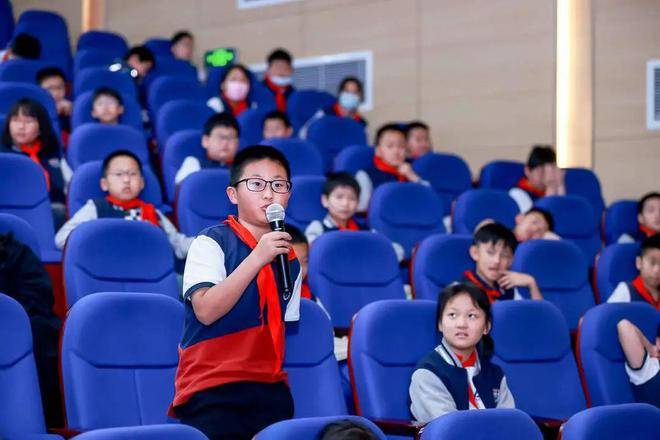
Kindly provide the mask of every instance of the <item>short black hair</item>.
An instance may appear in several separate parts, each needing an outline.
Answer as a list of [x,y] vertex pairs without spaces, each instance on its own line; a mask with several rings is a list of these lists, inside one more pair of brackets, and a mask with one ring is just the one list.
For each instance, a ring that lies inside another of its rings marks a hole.
[[143,45],[131,47],[123,59],[127,59],[133,55],[137,56],[140,62],[151,62],[155,68],[156,60],[154,54],[149,48]]
[[284,123],[286,128],[290,128],[292,126],[289,118],[287,114],[286,113],[279,110],[273,110],[266,114],[266,115],[264,119],[264,127],[267,120],[275,119],[280,120]]
[[39,59],[41,52],[41,42],[35,37],[25,33],[20,33],[12,40],[10,47],[12,54],[20,58],[27,59]]
[[419,120],[415,120],[409,122],[406,127],[406,134],[409,135],[412,130],[417,129],[423,129],[429,131],[431,131],[430,130],[429,126],[425,123]]
[[530,153],[526,164],[529,169],[534,169],[534,168],[548,164],[557,164],[556,153],[552,146],[548,145],[534,145]]
[[656,192],[651,192],[646,194],[638,201],[637,206],[637,213],[640,214],[643,212],[644,206],[646,202],[654,198],[660,198],[660,193]]
[[249,84],[251,87],[253,74],[250,71],[245,65],[237,63],[238,64],[233,64],[227,67],[222,74],[220,81],[221,85],[223,83],[232,70],[236,69],[241,70],[246,77]]
[[377,146],[380,144],[381,138],[385,133],[389,131],[393,131],[401,133],[406,138],[406,130],[401,124],[397,123],[388,123],[381,126],[377,131],[375,139],[375,145]]
[[237,154],[230,169],[230,186],[235,186],[237,181],[241,180],[243,171],[246,166],[251,163],[266,159],[279,163],[285,170],[287,180],[290,180],[291,174],[289,163],[283,153],[271,146],[259,145],[253,145],[244,149]]
[[548,211],[544,209],[537,207],[533,207],[527,211],[524,215],[525,216],[531,213],[537,213],[541,215],[543,217],[547,224],[550,231],[554,231],[554,221],[551,213]]
[[339,85],[338,90],[339,93],[343,90],[347,83],[352,82],[354,82],[358,87],[359,94],[362,100],[363,98],[364,100],[364,89],[363,84],[360,79],[354,76],[347,76],[341,81]]
[[231,113],[227,112],[223,112],[219,113],[216,113],[210,116],[205,122],[203,128],[204,135],[209,136],[216,127],[222,127],[233,128],[236,132],[237,136],[241,135],[240,134],[240,128],[239,124],[237,120]]
[[656,233],[652,235],[643,239],[641,243],[640,250],[640,256],[644,256],[649,250],[656,249],[660,249],[660,233]]
[[173,46],[181,40],[185,38],[187,38],[194,39],[193,35],[188,31],[187,30],[183,30],[175,33],[172,37],[170,43],[171,46]]
[[488,223],[479,228],[474,234],[473,241],[473,245],[486,244],[495,244],[502,242],[504,246],[509,248],[513,252],[517,249],[518,242],[515,236],[511,230],[501,223],[494,222],[492,223]]
[[360,194],[360,187],[356,179],[350,173],[344,172],[332,172],[327,174],[326,180],[323,186],[322,193],[323,195],[328,196],[338,187],[349,187],[354,190],[358,198]]
[[142,164],[140,160],[136,154],[128,150],[118,150],[111,153],[104,159],[102,163],[102,167],[103,177],[107,177],[107,171],[112,160],[118,157],[123,156],[129,157],[133,159],[138,165],[139,170],[141,175],[143,172],[143,168]]
[[10,126],[11,118],[19,114],[36,118],[39,126],[39,136],[42,146],[42,153],[52,153],[59,152],[61,147],[59,135],[54,128],[47,110],[41,103],[29,98],[21,98],[14,103],[8,113],[5,115],[4,128],[2,135],[1,144],[8,147],[14,144],[10,130]]
[[96,101],[98,97],[103,96],[110,96],[118,101],[119,105],[123,105],[123,100],[120,93],[119,94],[116,90],[109,87],[99,87],[93,92],[92,103]]
[[286,224],[286,232],[290,234],[292,238],[291,241],[292,244],[304,244],[308,245],[308,241],[306,237],[299,228],[291,224]]
[[270,53],[267,58],[267,63],[269,66],[272,62],[280,60],[284,61],[291,65],[292,63],[292,57],[290,53],[286,49],[282,48],[277,48]]
[[333,422],[325,426],[318,435],[318,440],[377,440],[378,438],[372,430],[361,424],[351,420],[343,420],[339,421]]
[[59,77],[64,81],[66,81],[66,78],[62,70],[57,67],[54,67],[46,67],[42,69],[37,72],[36,79],[37,83],[40,84],[45,80],[49,78],[55,77]]

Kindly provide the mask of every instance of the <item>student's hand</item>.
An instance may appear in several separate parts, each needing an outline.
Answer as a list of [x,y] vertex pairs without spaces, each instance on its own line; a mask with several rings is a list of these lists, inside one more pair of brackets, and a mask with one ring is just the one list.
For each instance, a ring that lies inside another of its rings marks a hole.
[[422,179],[414,172],[410,163],[406,162],[403,162],[398,168],[398,172],[402,175],[406,177],[409,181],[413,182],[417,182]]
[[516,287],[530,287],[535,285],[535,281],[533,277],[527,274],[511,271],[507,271],[502,274],[498,280],[499,285],[505,289],[510,289]]
[[263,235],[252,252],[260,265],[263,266],[270,263],[277,255],[286,254],[290,251],[291,247],[290,242],[291,238],[290,234],[283,232],[270,232]]
[[66,116],[70,116],[72,108],[72,103],[68,100],[64,99],[56,103],[56,107],[58,115]]

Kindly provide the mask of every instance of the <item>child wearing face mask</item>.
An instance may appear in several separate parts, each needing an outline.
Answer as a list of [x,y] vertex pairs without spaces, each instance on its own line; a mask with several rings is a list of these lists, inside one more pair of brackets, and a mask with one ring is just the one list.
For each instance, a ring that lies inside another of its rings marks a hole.
[[437,329],[442,333],[442,340],[436,348],[419,361],[412,376],[409,391],[411,403],[410,409],[413,416],[418,422],[426,423],[440,416],[455,411],[494,408],[515,408],[515,402],[502,369],[490,361],[493,350],[493,342],[488,334],[492,327],[492,315],[490,302],[486,294],[473,286],[457,283],[450,285],[440,294],[437,307],[436,322]]
[[283,48],[278,48],[269,54],[267,58],[267,70],[263,82],[267,89],[273,93],[275,98],[277,109],[281,111],[286,111],[287,105],[287,99],[294,90],[292,76],[293,73],[292,58],[291,54]]
[[248,97],[251,87],[250,73],[246,67],[240,64],[236,64],[228,68],[221,80],[219,97],[210,98],[206,105],[218,113],[225,112],[229,112],[236,118],[245,111],[253,106]]

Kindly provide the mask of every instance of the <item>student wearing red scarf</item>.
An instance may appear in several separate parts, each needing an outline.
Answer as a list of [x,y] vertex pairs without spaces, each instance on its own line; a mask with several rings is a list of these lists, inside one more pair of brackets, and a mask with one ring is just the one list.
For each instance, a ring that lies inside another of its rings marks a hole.
[[639,275],[632,281],[619,283],[607,302],[646,302],[652,306],[657,310],[660,310],[660,233],[646,238],[642,241],[639,255],[636,259],[636,266],[639,271]]
[[211,98],[207,101],[207,105],[212,109],[218,113],[225,112],[231,113],[235,118],[253,106],[248,97],[251,87],[251,75],[247,68],[240,64],[235,64],[228,68],[221,79],[219,96]]
[[58,249],[63,249],[71,232],[80,224],[100,218],[116,218],[130,220],[144,221],[162,229],[166,234],[178,258],[184,259],[193,239],[178,232],[174,226],[154,205],[141,200],[139,196],[144,186],[144,180],[142,174],[142,166],[138,157],[129,151],[120,150],[110,154],[103,162],[103,176],[100,181],[101,189],[108,194],[103,198],[91,199],[62,226],[55,236],[55,243]]
[[355,177],[360,186],[360,200],[358,206],[358,212],[365,212],[374,189],[381,184],[389,182],[409,182],[427,184],[414,171],[410,163],[406,162],[406,137],[405,128],[396,123],[389,123],[380,127],[376,134],[373,164],[369,167],[356,173]]
[[519,207],[521,213],[526,213],[533,205],[534,201],[540,198],[551,195],[565,195],[566,191],[564,179],[564,171],[557,167],[556,154],[553,148],[547,145],[535,145],[530,153],[524,170],[525,176],[521,178],[514,188],[509,191],[509,195],[515,200]]
[[651,192],[644,195],[637,203],[637,210],[638,230],[633,232],[625,233],[620,236],[617,241],[619,243],[626,243],[638,241],[651,236],[660,232],[660,193],[656,192]]
[[278,48],[269,54],[267,58],[267,70],[263,82],[267,89],[274,95],[276,103],[277,109],[281,111],[286,111],[287,105],[287,100],[290,94],[294,91],[292,75],[293,74],[292,57],[290,53],[284,49]]

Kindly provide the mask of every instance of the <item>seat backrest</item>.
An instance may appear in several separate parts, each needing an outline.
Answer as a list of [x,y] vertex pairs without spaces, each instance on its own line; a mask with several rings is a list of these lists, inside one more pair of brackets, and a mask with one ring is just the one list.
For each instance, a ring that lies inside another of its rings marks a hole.
[[294,418],[315,417],[348,414],[342,389],[339,368],[334,355],[333,330],[330,320],[322,308],[311,300],[302,299],[300,309],[300,321],[296,323],[287,323],[286,336],[286,353],[283,368],[288,374],[288,380],[294,400]]
[[354,174],[360,170],[367,169],[373,165],[374,148],[364,145],[351,145],[343,149],[335,156],[333,169],[336,172],[342,171]]
[[598,295],[601,302],[606,302],[609,297],[620,282],[627,281],[631,281],[639,274],[635,262],[640,250],[640,242],[634,243],[615,243],[604,248],[597,262],[596,269],[596,279]]
[[91,30],[83,33],[80,36],[77,43],[77,53],[84,50],[113,52],[116,56],[123,57],[128,50],[128,45],[126,39],[121,35],[117,33],[108,31]]
[[535,417],[564,420],[586,407],[577,367],[571,349],[569,331],[561,312],[556,306],[546,301],[498,301],[493,306],[493,325],[491,334],[495,345],[493,361],[503,368],[508,385],[516,401],[516,407]]
[[448,285],[461,279],[465,270],[474,270],[474,262],[469,254],[469,249],[472,243],[472,237],[468,235],[452,234],[454,235],[436,234],[428,237],[422,241],[414,255],[412,263],[412,275],[414,296],[418,299],[437,300],[439,293]]
[[81,298],[97,292],[113,291],[162,293],[173,298],[179,298],[178,286],[174,269],[174,254],[171,246],[162,230],[146,222],[117,219],[99,219],[79,225],[68,238],[63,264],[68,307],[72,307]]
[[244,147],[259,144],[263,138],[263,125],[266,115],[273,109],[259,108],[251,108],[240,114],[237,118],[240,128],[240,145]]
[[165,56],[156,56],[155,67],[150,70],[144,80],[145,87],[149,90],[154,81],[164,76],[181,76],[196,80],[198,76],[196,67],[188,61],[174,58],[171,53]]
[[218,224],[225,219],[227,215],[236,214],[236,206],[231,204],[224,190],[229,185],[229,172],[225,170],[208,170],[201,170],[190,175],[180,184],[176,206],[179,229],[183,233],[189,236],[196,236],[202,229]]
[[183,306],[175,300],[164,295],[148,293],[103,292],[82,298],[69,312],[62,342],[62,374],[68,427],[79,430],[166,423],[168,407],[174,396],[174,377],[178,362],[178,346],[184,319]]
[[315,220],[321,220],[326,216],[327,211],[321,204],[321,196],[325,178],[321,176],[300,176],[292,178],[293,183],[291,196],[289,200],[286,212],[286,222],[290,223],[304,231],[311,222]]
[[38,60],[18,59],[11,59],[0,64],[0,81],[9,82],[23,82],[32,84],[36,84],[36,79],[37,73],[43,68],[47,65]]
[[[92,123],[97,122],[92,114],[94,95],[94,91],[88,91],[77,96],[74,102],[71,118],[71,125],[73,130],[85,123]],[[142,114],[140,106],[133,96],[129,95],[122,95],[122,104],[124,108],[124,112],[119,116],[119,124],[129,126],[141,131],[143,128]]]
[[353,321],[349,351],[349,366],[352,373],[351,378],[356,400],[356,408],[359,415],[369,418],[411,420],[409,394],[410,381],[417,362],[435,348],[439,341],[436,323],[436,301],[422,301],[390,300],[371,303],[360,310]]
[[169,137],[163,151],[162,162],[162,168],[164,185],[166,192],[167,200],[170,202],[174,201],[176,194],[176,186],[175,181],[176,175],[183,162],[187,157],[192,156],[201,160],[205,157],[206,152],[201,143],[202,133],[201,129],[180,130]]
[[307,133],[307,139],[316,145],[321,153],[324,161],[325,170],[328,171],[332,169],[335,156],[344,148],[350,145],[367,145],[366,131],[363,125],[351,119],[335,116],[323,116],[310,124]]
[[369,429],[375,434],[377,439],[384,440],[388,438],[373,422],[365,418],[357,416],[331,416],[327,417],[317,417],[285,420],[271,425],[260,432],[255,436],[254,440],[278,440],[301,439],[317,439],[319,435],[326,426],[332,423],[346,421],[350,421],[363,426]]
[[582,440],[601,439],[605,440],[626,439],[650,439],[657,438],[660,424],[660,409],[651,405],[643,403],[631,403],[627,404],[613,405],[586,409],[575,415],[563,426],[562,439],[567,440]]
[[617,324],[621,319],[627,319],[636,325],[646,336],[650,340],[654,340],[660,320],[660,314],[649,305],[644,303],[609,303],[599,305],[589,310],[585,315],[580,328],[578,343],[579,347],[578,354],[590,405],[595,406],[635,402],[630,382],[624,367],[625,359],[618,337]]
[[457,199],[454,208],[452,224],[453,233],[466,234],[472,235],[476,226],[482,221],[489,218],[501,223],[510,228],[515,227],[515,217],[519,212],[517,204],[505,191],[488,189],[474,189],[463,192]]
[[202,129],[204,124],[209,117],[215,113],[205,103],[192,100],[183,99],[170,101],[162,105],[156,117],[156,134],[159,145],[165,145],[169,136],[178,131],[188,129]]
[[310,118],[314,116],[317,111],[330,106],[336,102],[336,98],[328,92],[316,90],[296,90],[287,98],[287,112],[290,116],[292,125],[297,132]]
[[[67,205],[69,216],[74,215],[89,199],[103,198],[106,194],[100,187],[99,182],[103,174],[101,161],[91,161],[83,164],[76,169],[69,184],[68,201]],[[148,167],[143,170],[143,176],[145,183],[144,189],[140,192],[140,198],[144,201],[153,204],[159,209],[163,208],[163,201],[159,183],[153,172]]]
[[333,231],[321,235],[314,243],[314,250],[310,253],[309,268],[309,281],[312,292],[320,299],[331,318],[334,328],[348,328],[354,314],[367,303],[384,299],[399,299],[405,297],[395,253],[389,240],[382,234],[364,231]]
[[450,213],[452,201],[463,192],[472,188],[472,179],[471,172],[466,162],[460,157],[454,154],[442,153],[428,153],[417,159],[413,163],[413,168],[420,177],[429,182],[432,187],[438,194],[442,202],[445,213]]
[[87,123],[81,125],[71,134],[67,151],[67,161],[72,170],[76,170],[82,164],[93,161],[104,160],[110,153],[120,150],[127,150],[133,152],[140,160],[144,168],[149,168],[149,154],[146,139],[143,132],[132,127],[124,125],[109,125],[97,123]]
[[55,249],[54,242],[54,226],[49,197],[43,172],[35,163],[25,156],[11,153],[0,153],[0,174],[5,182],[12,182],[12,185],[0,185],[0,212],[12,214],[26,221],[35,230],[41,252]]
[[0,83],[0,118],[3,122],[17,100],[24,98],[29,98],[41,104],[47,111],[54,128],[59,127],[57,112],[54,101],[49,92],[35,84],[11,82]]
[[173,57],[171,50],[171,40],[166,38],[161,38],[156,37],[145,40],[143,44],[153,52],[154,56],[161,57]]
[[14,30],[15,24],[14,15],[12,6],[12,2],[9,0],[0,0],[0,47],[7,47],[11,41]]
[[0,436],[4,438],[18,438],[11,435],[41,434],[45,433],[45,426],[40,394],[39,384],[33,351],[33,342],[30,321],[23,307],[12,298],[0,293],[0,336],[3,342],[0,352]]
[[520,178],[524,177],[524,163],[515,161],[492,161],[482,167],[479,178],[479,188],[486,188],[502,190],[507,191],[516,185]]
[[594,215],[596,219],[600,219],[605,208],[605,204],[601,189],[601,185],[597,176],[592,170],[585,168],[565,168],[565,180],[566,192],[570,195],[581,196],[589,202],[594,210]]
[[109,87],[124,95],[131,96],[137,100],[137,88],[135,82],[127,72],[119,71],[111,71],[106,67],[98,66],[84,68],[78,72],[75,78],[73,88],[75,98],[84,92],[93,91],[101,87]]
[[263,143],[274,147],[284,154],[289,162],[292,176],[300,176],[307,175],[320,176],[324,175],[323,160],[318,150],[315,145],[307,141],[293,138],[276,138],[263,141]]
[[153,115],[156,115],[161,106],[167,102],[172,100],[183,99],[196,100],[201,102],[205,102],[205,92],[198,80],[187,76],[177,75],[164,75],[154,80],[150,85],[148,92],[148,108]]
[[565,240],[575,243],[582,251],[585,255],[589,267],[593,267],[597,253],[599,252],[602,245],[599,232],[599,224],[594,213],[594,209],[583,197],[570,195],[563,196],[550,196],[539,199],[535,202],[535,206],[542,208],[551,213],[554,223],[554,231]]
[[98,429],[86,432],[76,436],[76,439],[87,440],[156,440],[165,439],[188,440],[207,440],[207,437],[200,431],[188,425],[180,424],[162,424],[156,425],[137,426],[114,428]]
[[69,40],[68,28],[65,19],[60,15],[54,12],[39,10],[26,10],[20,15],[15,27],[14,34],[26,33],[36,38],[40,41],[41,49],[40,59],[50,65],[55,65],[61,68],[67,77],[71,79],[71,48]]
[[21,218],[15,215],[2,212],[0,214],[0,234],[12,233],[15,240],[29,247],[39,259],[41,253],[40,250],[37,236],[33,227]]
[[368,221],[371,228],[382,233],[392,241],[401,245],[404,249],[406,258],[410,257],[413,248],[425,238],[436,233],[445,233],[445,228],[443,222],[444,211],[441,200],[433,189],[424,185],[413,183],[403,183],[391,182],[380,185],[376,188],[370,200]]
[[424,429],[421,436],[421,440],[439,440],[454,437],[458,432],[472,439],[485,440],[518,440],[541,440],[543,437],[539,429],[530,416],[518,409],[509,409],[499,408],[480,411],[455,411],[444,415],[430,422]]
[[620,200],[611,204],[605,211],[603,219],[603,228],[605,243],[607,245],[617,242],[621,235],[626,234],[634,237],[638,234],[639,226],[637,215],[637,200]]
[[[522,272],[533,276],[545,300],[549,301],[559,308],[563,314],[570,329],[576,329],[580,317],[591,307],[595,304],[593,292],[589,283],[586,261],[583,254],[575,244],[565,240],[530,240],[519,245],[515,253],[512,270]],[[529,297],[527,289],[519,289],[522,295]]]
[[92,67],[102,67],[107,69],[111,65],[121,60],[124,54],[118,54],[115,52],[102,50],[86,49],[77,52],[74,57],[74,74],[84,69]]

